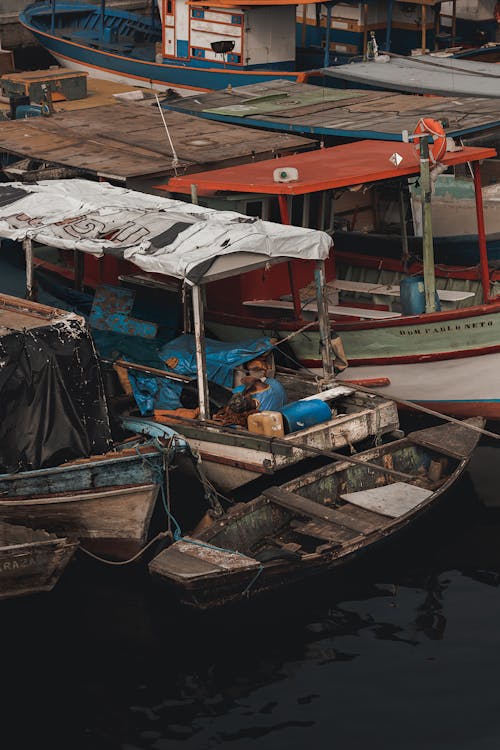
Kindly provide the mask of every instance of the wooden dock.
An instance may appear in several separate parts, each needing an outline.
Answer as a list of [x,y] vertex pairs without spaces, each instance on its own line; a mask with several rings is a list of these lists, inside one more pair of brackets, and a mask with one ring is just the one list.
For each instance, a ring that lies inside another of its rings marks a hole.
[[[146,190],[156,179],[174,175],[173,154],[156,102],[150,100],[142,102],[119,102],[91,108],[75,108],[50,116],[1,123],[0,151],[26,159],[43,162],[51,168],[60,167],[66,170],[65,176],[80,176],[108,180]],[[237,126],[207,121],[185,114],[165,111],[165,117],[179,162],[176,173],[182,174],[259,160],[310,148],[315,145],[312,140],[294,135],[275,133],[266,133]],[[33,179],[44,179],[43,170],[38,173],[30,173]]]
[[420,117],[444,119],[449,123],[446,130],[449,137],[462,137],[491,130],[500,126],[500,113],[496,100],[477,97],[425,97],[395,92],[331,88],[277,80],[256,84],[171,100],[166,105],[169,109],[213,120],[309,136],[353,139],[376,139],[401,141],[404,129],[412,133]]

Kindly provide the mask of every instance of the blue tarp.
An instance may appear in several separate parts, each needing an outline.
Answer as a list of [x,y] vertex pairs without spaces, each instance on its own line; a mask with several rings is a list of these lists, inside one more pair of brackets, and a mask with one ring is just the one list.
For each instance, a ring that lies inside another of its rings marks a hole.
[[[272,349],[273,345],[268,337],[238,342],[222,342],[209,339],[205,339],[207,375],[208,380],[230,389],[233,384],[233,372],[234,368],[259,356]],[[182,384],[164,379],[159,379],[131,371],[129,375],[136,401],[143,416],[151,414],[154,409],[175,409],[181,406],[180,399]],[[159,351],[158,354],[163,363],[169,362],[167,369],[178,374],[182,374],[194,379],[197,373],[194,335],[185,334],[165,344]]]

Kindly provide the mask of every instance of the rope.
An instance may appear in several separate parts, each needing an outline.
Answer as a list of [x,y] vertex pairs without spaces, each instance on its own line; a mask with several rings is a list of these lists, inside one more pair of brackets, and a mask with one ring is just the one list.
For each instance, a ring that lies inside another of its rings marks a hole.
[[169,536],[169,532],[161,531],[132,557],[126,560],[120,561],[113,561],[95,554],[91,552],[91,551],[80,545],[80,549],[88,556],[102,563],[113,566],[123,566],[133,562],[143,555],[144,552],[158,540]]
[[167,124],[165,120],[163,111],[161,107],[158,95],[155,93],[156,102],[160,113],[161,117],[170,145],[172,152],[172,166],[174,170],[176,177],[177,175],[177,171],[176,167],[179,165],[179,160],[172,140],[169,131]]

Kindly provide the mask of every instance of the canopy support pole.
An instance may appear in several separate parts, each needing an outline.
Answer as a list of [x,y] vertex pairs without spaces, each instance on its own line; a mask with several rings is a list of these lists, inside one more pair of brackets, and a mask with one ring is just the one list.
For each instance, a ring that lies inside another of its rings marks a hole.
[[406,274],[408,268],[409,256],[408,239],[406,219],[406,210],[403,190],[402,186],[399,192],[399,202],[400,220],[402,239],[402,256],[403,268]]
[[426,46],[426,30],[427,18],[426,7],[425,3],[421,5],[421,36],[422,54],[425,54]]
[[[289,260],[287,264],[290,284],[290,290],[292,295],[294,308],[294,314],[297,320],[302,320],[302,305],[299,293],[294,278],[292,262]],[[287,225],[291,224],[288,206],[287,196],[283,194],[278,194],[278,200],[281,220],[282,224]]]
[[26,286],[25,299],[32,301],[35,299],[34,282],[33,248],[32,239],[28,238],[25,238],[22,243],[25,258],[26,272]]
[[278,194],[278,200],[280,215],[281,223],[289,226],[291,222],[288,210],[287,200],[285,194]]
[[363,18],[363,60],[366,61],[367,57],[368,35],[368,3],[364,1],[362,9],[363,13],[362,20]]
[[329,67],[330,53],[330,45],[331,23],[332,8],[335,3],[326,3],[327,14],[326,17],[326,25],[325,44],[324,63],[323,67]]
[[432,231],[431,202],[431,189],[428,136],[423,136],[420,140],[420,175],[422,214],[423,256],[423,266],[425,293],[425,305],[426,313],[431,313],[436,311],[436,303],[435,299],[436,295],[435,278],[434,253]]
[[452,13],[451,42],[451,46],[455,46],[456,32],[456,0],[452,0]]
[[210,419],[208,386],[206,366],[206,356],[203,303],[200,284],[192,286],[192,295],[194,326],[195,347],[197,370],[197,378],[199,402],[199,416],[201,420],[205,420]]
[[320,337],[320,344],[322,357],[324,377],[327,381],[333,379],[334,375],[334,369],[330,339],[331,335],[330,322],[328,311],[325,263],[323,260],[316,261],[314,275],[315,279],[319,329]]
[[[390,51],[391,43],[392,28],[393,16],[394,0],[388,0],[387,7],[386,32],[386,41],[385,48],[388,53]],[[366,50],[364,54],[366,58]]]
[[302,49],[306,47],[307,20],[307,4],[302,4],[302,16],[301,39],[301,43]]
[[78,291],[82,292],[84,287],[84,253],[74,249],[74,289]]
[[51,33],[54,34],[55,30],[55,16],[56,4],[56,0],[52,0],[51,15]]
[[480,262],[480,269],[483,294],[483,302],[486,303],[490,301],[490,286],[487,248],[483,205],[481,179],[479,162],[475,161],[472,165],[474,182],[475,199],[478,233],[478,239]]

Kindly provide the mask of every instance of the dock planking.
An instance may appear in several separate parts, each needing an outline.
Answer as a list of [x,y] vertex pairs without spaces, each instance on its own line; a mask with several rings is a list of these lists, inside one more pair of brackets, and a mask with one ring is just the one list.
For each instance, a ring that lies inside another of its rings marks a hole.
[[366,139],[402,140],[402,130],[412,132],[421,116],[448,120],[447,135],[456,137],[500,127],[500,116],[495,100],[478,97],[445,97],[441,96],[423,97],[404,93],[350,89],[323,88],[309,84],[274,80],[263,84],[255,84],[236,88],[169,100],[165,105],[168,109],[195,115],[206,119],[245,124],[250,127],[308,135]]
[[[42,160],[51,164],[83,171],[86,176],[109,179],[126,184],[131,180],[174,175],[173,154],[156,103],[124,103],[60,112],[51,117],[42,117],[3,123],[0,149],[4,152],[27,158]],[[229,166],[251,160],[258,160],[309,148],[314,145],[311,140],[294,135],[266,133],[217,122],[204,122],[195,117],[174,112],[165,112],[165,117],[179,161],[177,172],[183,174],[222,165]]]

